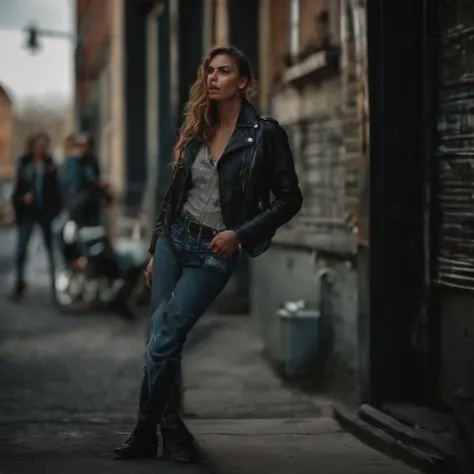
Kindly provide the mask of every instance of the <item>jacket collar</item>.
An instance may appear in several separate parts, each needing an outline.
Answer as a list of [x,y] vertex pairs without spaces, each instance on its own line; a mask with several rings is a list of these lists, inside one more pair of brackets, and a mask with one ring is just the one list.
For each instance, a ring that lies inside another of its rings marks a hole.
[[[249,101],[243,101],[235,129],[220,159],[221,160],[239,149],[254,145],[256,138],[256,132],[259,127],[258,119],[259,115],[257,110]],[[191,165],[196,157],[200,147],[201,143],[195,140],[191,140],[186,146],[186,164]]]
[[258,119],[259,115],[256,108],[249,101],[243,100],[239,116],[236,124],[237,128],[247,127],[254,128],[258,127]]
[[236,127],[230,139],[228,144],[221,157],[220,160],[231,154],[237,150],[243,148],[253,146],[256,140],[256,132],[259,127],[258,120],[258,113],[255,107],[247,101],[243,101]]

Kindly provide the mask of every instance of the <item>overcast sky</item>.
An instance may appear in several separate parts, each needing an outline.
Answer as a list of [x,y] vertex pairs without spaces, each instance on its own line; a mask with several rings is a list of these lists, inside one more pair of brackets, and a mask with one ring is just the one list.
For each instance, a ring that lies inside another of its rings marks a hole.
[[70,100],[73,89],[73,56],[74,46],[72,40],[49,38],[40,38],[42,49],[34,55],[30,54],[24,47],[26,35],[22,30],[29,23],[34,22],[41,28],[69,32],[74,32],[74,0],[0,0],[0,82],[11,94],[16,102],[22,102],[29,97],[47,100],[55,96]]

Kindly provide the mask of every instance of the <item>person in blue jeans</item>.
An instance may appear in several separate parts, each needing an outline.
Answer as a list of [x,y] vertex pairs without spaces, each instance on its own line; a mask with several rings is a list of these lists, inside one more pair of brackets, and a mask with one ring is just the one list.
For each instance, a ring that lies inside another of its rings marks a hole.
[[58,214],[61,207],[61,200],[56,161],[48,154],[49,138],[46,134],[39,134],[30,139],[27,152],[17,160],[16,167],[15,188],[13,194],[13,205],[15,212],[15,218],[18,228],[18,236],[16,256],[16,281],[12,297],[17,300],[23,295],[25,287],[24,271],[29,241],[35,226],[39,226],[41,230],[48,257],[52,293],[55,294],[55,263],[53,243],[52,222]]
[[276,230],[299,212],[303,201],[287,136],[276,120],[260,114],[249,100],[255,87],[254,77],[248,59],[234,47],[212,49],[199,70],[197,80],[191,89],[184,120],[174,152],[173,178],[161,206],[150,247],[151,258],[146,271],[147,283],[151,290],[149,339],[146,348],[144,374],[140,393],[137,424],[130,437],[114,451],[117,459],[156,457],[158,445],[157,429],[161,429],[164,455],[177,462],[197,462],[198,456],[193,437],[178,414],[177,379],[183,347],[189,332],[226,285],[234,272],[242,250],[254,258],[268,249]]

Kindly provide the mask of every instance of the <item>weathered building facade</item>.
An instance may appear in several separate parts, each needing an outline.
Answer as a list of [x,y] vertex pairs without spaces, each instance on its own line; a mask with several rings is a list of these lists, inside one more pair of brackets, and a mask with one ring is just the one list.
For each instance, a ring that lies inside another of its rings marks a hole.
[[[472,269],[472,181],[473,135],[472,108],[474,3],[465,0],[397,1],[380,2],[369,0],[367,4],[367,36],[370,124],[369,204],[364,213],[370,220],[368,246],[358,251],[359,285],[359,333],[361,405],[356,413],[340,411],[336,414],[343,424],[373,444],[420,467],[428,472],[471,473],[474,462],[472,451],[474,440],[474,392],[472,331],[473,286]],[[402,23],[405,34],[396,36]]]
[[[272,248],[252,264],[252,310],[261,320],[262,335],[269,355],[279,365],[284,364],[281,343],[281,324],[275,312],[287,300],[306,300],[308,305],[321,310],[324,345],[320,366],[314,369],[320,376],[327,375],[330,381],[337,374],[355,375],[357,368],[357,338],[358,288],[356,258],[358,240],[366,239],[359,213],[359,179],[364,149],[360,125],[364,116],[358,113],[358,101],[364,93],[359,88],[356,64],[356,49],[359,32],[365,17],[358,18],[349,1],[313,0],[261,0],[260,5],[260,60],[259,64],[260,86],[260,107],[264,112],[277,118],[288,132],[304,197],[303,209],[295,219],[277,233]],[[351,382],[345,386],[351,391]]]

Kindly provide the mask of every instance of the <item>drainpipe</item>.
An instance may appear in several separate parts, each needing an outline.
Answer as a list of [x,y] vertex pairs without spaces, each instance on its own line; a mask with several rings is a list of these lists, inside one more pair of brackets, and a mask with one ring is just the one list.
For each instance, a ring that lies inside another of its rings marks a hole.
[[319,270],[316,274],[317,281],[319,282],[320,294],[319,302],[320,322],[320,326],[319,339],[318,343],[320,347],[321,360],[326,360],[332,354],[334,342],[332,298],[333,287],[336,281],[336,273],[334,269],[325,266]]

